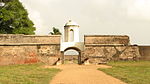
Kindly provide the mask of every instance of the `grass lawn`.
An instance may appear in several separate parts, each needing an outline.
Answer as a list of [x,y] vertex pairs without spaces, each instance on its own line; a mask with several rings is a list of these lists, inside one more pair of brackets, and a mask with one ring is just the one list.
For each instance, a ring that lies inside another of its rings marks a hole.
[[26,64],[24,65],[14,65],[4,66],[0,66],[0,84],[49,84],[50,81],[55,74],[61,70],[55,69],[50,69],[39,67],[43,65],[41,64]]
[[117,78],[129,84],[150,84],[150,61],[136,61],[138,62],[131,61],[127,62],[127,61],[125,62],[122,61],[118,62],[111,62],[107,64],[112,66],[112,68],[106,69],[98,69],[106,73],[107,74]]

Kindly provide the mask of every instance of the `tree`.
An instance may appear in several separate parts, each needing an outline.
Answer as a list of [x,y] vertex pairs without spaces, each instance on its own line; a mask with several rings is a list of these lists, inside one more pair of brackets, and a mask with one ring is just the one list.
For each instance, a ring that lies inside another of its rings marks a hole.
[[6,6],[0,7],[0,34],[36,34],[34,33],[35,29],[33,22],[28,18],[28,14],[26,10],[26,8],[25,10],[21,2],[18,1],[20,0],[4,0],[2,1],[6,4],[4,5]]
[[52,35],[61,35],[61,32],[58,30],[60,29],[58,29],[54,27],[53,26],[53,31],[49,33]]

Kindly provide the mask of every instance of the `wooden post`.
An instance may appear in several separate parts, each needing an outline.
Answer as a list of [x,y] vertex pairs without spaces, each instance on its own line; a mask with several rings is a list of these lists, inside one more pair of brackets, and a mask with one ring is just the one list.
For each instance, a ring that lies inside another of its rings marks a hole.
[[81,56],[82,54],[80,50],[78,58],[78,63],[80,66],[81,62]]
[[64,56],[64,52],[62,50],[61,55],[62,56],[61,59],[63,65],[64,63],[65,57]]

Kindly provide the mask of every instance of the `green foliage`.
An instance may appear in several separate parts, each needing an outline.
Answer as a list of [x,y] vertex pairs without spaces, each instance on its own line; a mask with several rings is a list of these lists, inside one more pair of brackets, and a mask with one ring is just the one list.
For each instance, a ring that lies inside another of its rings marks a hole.
[[49,33],[52,35],[61,35],[61,32],[58,30],[60,29],[58,29],[54,27],[53,26],[53,31]]
[[42,67],[40,66],[43,64],[26,64],[24,65],[14,65],[4,66],[0,66],[0,84],[49,84],[50,80],[52,80],[52,77],[55,76],[56,73],[60,71],[59,69],[52,69],[52,68],[50,69]]
[[120,61],[116,62],[111,62],[107,64],[112,66],[112,68],[106,69],[98,69],[106,73],[119,79],[129,84],[149,84],[150,82],[150,62],[148,61],[135,61],[137,62],[133,61],[125,61],[127,62],[122,61],[118,62]]
[[32,21],[28,18],[28,14],[26,10],[25,10],[23,6],[19,1],[20,0],[4,0],[5,4],[5,6],[1,7],[0,8],[0,33],[3,34],[35,34],[34,31],[35,31],[35,27],[33,27],[34,25]]

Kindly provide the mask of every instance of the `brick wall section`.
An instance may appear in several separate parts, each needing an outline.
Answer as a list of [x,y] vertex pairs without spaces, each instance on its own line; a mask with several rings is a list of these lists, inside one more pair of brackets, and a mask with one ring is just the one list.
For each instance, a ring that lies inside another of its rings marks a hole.
[[4,45],[6,46],[1,45],[0,48],[1,52],[0,53],[0,65],[4,65],[15,64],[19,64],[30,63],[34,63],[38,62],[37,53],[37,51],[36,46],[30,46],[32,45],[28,46],[14,45],[8,45],[10,46]]
[[23,35],[21,34],[15,34],[17,35],[13,34],[0,34],[0,43],[23,43]]
[[96,60],[92,62],[96,62],[100,61],[99,62],[103,61],[114,60],[128,60],[139,59],[140,57],[139,50],[138,46],[117,46],[119,45],[115,46],[114,45],[112,46],[109,45],[105,46],[86,46],[85,49],[84,54],[85,58],[88,58]]
[[86,41],[84,41],[86,45],[89,44],[101,44],[102,45],[103,44],[108,45],[113,44],[117,44],[128,45],[130,41],[128,36],[124,35],[125,36],[117,35],[85,35],[85,36],[84,40]]
[[84,58],[88,58],[91,64],[92,63],[101,63],[105,62],[109,60],[135,60],[140,58],[139,48],[138,46],[128,45],[130,44],[129,39],[129,37],[127,36],[111,36],[107,35],[109,36],[104,35],[106,36],[97,35],[93,36],[95,35],[88,35],[86,36],[85,37],[85,43]]
[[47,35],[39,36],[35,35],[37,36],[33,35],[26,35],[24,36],[23,37],[23,43],[34,43],[47,44],[60,44],[60,36],[58,35]]
[[139,46],[141,57],[142,60],[150,60],[150,46]]
[[[24,45],[0,45],[0,65],[18,64],[34,63],[41,62],[43,62],[51,65],[54,63],[49,63],[54,60],[52,59],[51,61],[51,58],[60,58],[60,54],[61,55],[59,48],[60,50],[60,46],[59,45],[43,44],[28,44]],[[55,61],[57,61],[56,59]]]
[[42,44],[60,44],[60,35],[30,35],[16,34],[0,34],[0,43],[4,43],[2,44],[7,43],[29,43],[27,44],[32,43],[30,44],[35,43],[39,44],[37,43]]
[[7,34],[9,35],[0,35],[0,65],[18,64],[35,63],[39,62],[43,62],[51,65],[60,58],[60,36],[56,35],[52,36],[38,36],[30,35],[32,36],[22,35],[13,35]]

